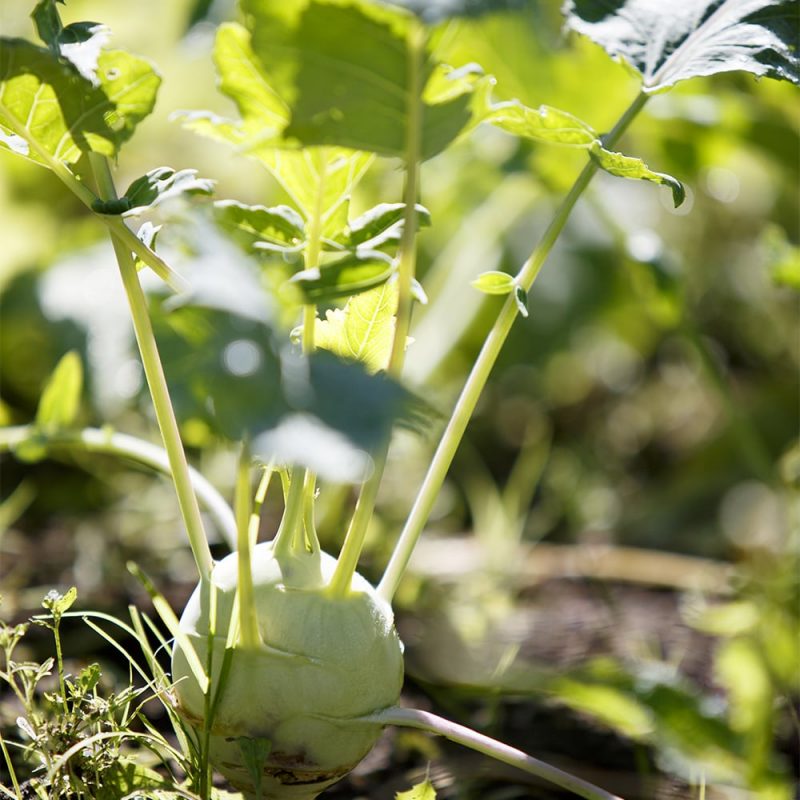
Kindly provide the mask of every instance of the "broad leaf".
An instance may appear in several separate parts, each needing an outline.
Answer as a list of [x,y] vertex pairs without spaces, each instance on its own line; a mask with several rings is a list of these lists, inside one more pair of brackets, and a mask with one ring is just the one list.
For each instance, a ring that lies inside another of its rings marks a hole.
[[248,31],[238,24],[229,23],[219,27],[215,43],[214,59],[220,79],[220,90],[234,102],[240,115],[239,119],[228,119],[206,112],[180,112],[176,115],[188,129],[234,146],[241,152],[262,162],[281,184],[306,219],[319,211],[322,219],[322,236],[330,236],[346,223],[346,200],[370,163],[371,155],[337,148],[317,148],[312,152],[287,149],[280,136],[289,121],[289,109],[271,86],[261,64],[253,52]]
[[76,73],[71,64],[45,49],[37,47],[24,40],[2,38],[0,42],[0,145],[27,156],[38,163],[46,163],[43,153],[65,163],[75,163],[84,152],[93,151],[108,156],[115,156],[120,147],[132,134],[137,124],[152,111],[160,79],[149,62],[122,51],[104,51],[99,56],[97,73],[100,84],[96,87]]
[[203,194],[208,195],[214,193],[214,180],[197,178],[197,170],[187,169],[176,171],[169,167],[160,167],[150,171],[130,184],[124,195],[130,204],[131,208],[130,214],[148,207],[155,206],[184,194]]
[[419,117],[421,145],[411,157],[426,159],[443,150],[472,120],[469,92],[435,102],[423,96],[425,87],[437,65],[428,52],[417,55],[410,41],[420,34],[420,24],[409,12],[365,0],[286,0],[280,4],[267,0],[243,0],[246,25],[252,33],[252,48],[271,84],[290,108],[290,120],[282,135],[303,145],[334,145],[391,156],[407,157],[410,132]]
[[800,48],[800,4],[795,0],[682,0],[676,3],[656,2],[652,0],[566,0],[567,25],[601,45],[612,57],[621,57],[639,72],[646,90],[652,92],[665,89],[684,79],[742,70],[757,75],[800,82],[798,55]]
[[327,310],[325,320],[317,319],[315,327],[315,341],[317,346],[330,351],[343,358],[362,362],[370,372],[376,372],[387,368],[393,341],[395,326],[394,314],[397,303],[397,281],[388,281],[382,286],[350,298],[343,309]]
[[83,383],[83,370],[80,357],[76,351],[69,351],[58,363],[47,382],[40,399],[36,415],[36,426],[45,431],[70,427],[74,422],[79,409]]
[[230,233],[234,239],[247,249],[252,249],[259,243],[267,243],[279,248],[287,248],[296,249],[302,246],[305,239],[304,221],[294,209],[284,205],[268,208],[261,205],[246,205],[233,200],[225,200],[214,203],[214,215],[219,225]]
[[[187,305],[168,311],[163,305],[153,308],[153,320],[176,412],[182,424],[199,424],[215,434],[237,442],[248,436],[258,457],[308,466],[335,481],[362,479],[368,453],[386,439],[395,420],[406,411],[407,395],[398,385],[385,378],[369,375],[361,365],[344,362],[330,353],[320,352],[306,359],[287,346],[284,337],[273,332],[268,320],[253,314],[234,313],[228,309]],[[320,441],[325,443],[326,452],[320,452]]]
[[[382,203],[369,210],[348,224],[347,228],[335,237],[336,241],[348,248],[364,247],[375,248],[384,243],[389,239],[395,240],[399,238],[402,228],[406,206],[402,203]],[[417,229],[430,225],[430,212],[420,204],[415,205]]]
[[300,287],[308,303],[319,303],[353,295],[379,286],[387,281],[394,272],[393,259],[378,251],[356,251],[319,267],[302,271],[293,276],[291,282]]
[[668,186],[672,190],[673,202],[676,208],[682,204],[685,198],[685,190],[682,184],[672,176],[650,170],[642,160],[605,149],[597,141],[590,151],[591,158],[596,161],[601,168],[613,175],[625,178],[646,180]]
[[102,48],[110,37],[110,29],[103,25],[92,22],[77,22],[64,27],[57,9],[57,0],[40,0],[31,15],[40,37],[56,57],[60,56],[72,64],[79,74],[95,86],[100,85],[97,76],[98,60]]
[[515,100],[488,106],[482,121],[488,122],[512,134],[537,141],[583,147],[588,147],[597,139],[597,135],[590,126],[571,114],[552,107],[543,105],[536,109],[530,108]]

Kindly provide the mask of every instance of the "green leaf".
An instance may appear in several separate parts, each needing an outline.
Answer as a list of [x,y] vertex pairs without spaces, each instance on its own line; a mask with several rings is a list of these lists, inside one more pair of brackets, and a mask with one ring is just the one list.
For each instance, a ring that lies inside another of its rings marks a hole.
[[272,743],[270,739],[262,737],[257,738],[243,737],[236,737],[243,763],[249,774],[257,797],[261,797],[261,787],[264,764],[272,748]]
[[233,200],[225,200],[214,203],[214,215],[219,225],[230,233],[232,237],[247,249],[251,249],[261,241],[280,247],[300,248],[305,240],[305,228],[303,220],[295,210],[285,205],[268,208],[262,205],[246,205]]
[[150,62],[121,51],[104,51],[99,55],[97,75],[100,84],[96,87],[76,73],[69,63],[45,49],[37,47],[24,40],[1,38],[0,46],[0,145],[46,165],[42,152],[66,163],[75,163],[84,152],[94,151],[107,156],[115,156],[122,144],[130,138],[137,124],[152,111],[160,80]]
[[573,115],[550,106],[542,105],[535,109],[529,108],[518,101],[514,100],[488,106],[482,121],[488,122],[505,131],[520,137],[548,143],[584,147],[590,147],[598,138],[597,133],[588,125]]
[[285,103],[273,90],[259,61],[252,51],[249,32],[238,24],[228,23],[219,27],[215,43],[214,58],[220,80],[220,90],[234,102],[240,115],[240,120],[227,119],[207,112],[180,112],[176,115],[185,127],[200,134],[235,146],[239,152],[259,160],[277,179],[306,219],[320,211],[322,219],[322,236],[332,236],[342,225],[337,218],[351,192],[366,170],[372,158],[368,153],[356,153],[340,148],[317,148],[312,151],[285,150],[286,144],[280,137],[289,120],[289,110]]
[[169,167],[159,167],[150,171],[130,184],[123,197],[128,201],[130,208],[128,216],[135,214],[147,207],[152,207],[183,194],[212,194],[214,189],[214,181],[210,179],[201,179],[196,177],[197,171],[192,169],[187,169],[176,171]]
[[[170,310],[162,304],[152,308],[153,322],[176,413],[181,424],[197,423],[233,442],[250,438],[254,454],[268,461],[307,466],[334,481],[357,481],[363,478],[365,455],[384,441],[395,421],[414,411],[408,407],[409,395],[395,383],[383,377],[369,375],[361,364],[347,363],[324,350],[305,358],[287,348],[284,334],[273,331],[267,319],[208,305],[186,305]],[[222,299],[224,288],[216,293]]]
[[409,790],[395,793],[395,800],[436,800],[435,786],[427,779],[415,785]]
[[800,4],[795,0],[683,0],[677,3],[661,3],[650,0],[566,0],[567,25],[598,43],[614,58],[621,57],[640,73],[645,90],[652,92],[667,88],[682,80],[694,77],[741,70],[757,75],[800,82],[798,55],[800,48]]
[[47,431],[67,428],[73,424],[79,410],[83,383],[83,372],[81,360],[77,352],[69,351],[58,363],[48,380],[40,399],[36,415],[36,427]]
[[316,319],[315,328],[315,342],[318,347],[330,351],[343,358],[362,362],[369,372],[376,372],[387,368],[392,348],[395,326],[395,314],[398,293],[396,281],[388,281],[381,286],[350,298],[343,309],[327,310],[325,320]]
[[308,303],[319,303],[357,294],[385,283],[395,273],[392,259],[378,251],[357,251],[321,266],[297,273],[291,278],[291,282],[297,284],[303,292]]
[[[337,236],[336,240],[347,247],[353,248],[363,246],[370,248],[375,248],[385,243],[389,238],[397,239],[401,234],[405,211],[405,203],[382,203],[372,208],[351,222],[344,231]],[[417,204],[415,208],[416,214],[416,223],[418,228],[430,226],[430,213],[424,206]]]
[[471,286],[486,294],[497,295],[505,295],[511,293],[514,289],[516,285],[514,278],[507,273],[499,271],[488,271],[483,273],[471,282]]
[[63,595],[56,590],[49,591],[42,602],[42,606],[52,614],[54,618],[58,619],[71,608],[77,598],[77,591],[76,587],[72,587]]
[[620,153],[607,150],[597,141],[590,151],[591,157],[601,168],[613,175],[625,178],[646,180],[669,186],[672,192],[673,202],[676,208],[682,204],[685,198],[685,190],[681,182],[669,175],[652,171],[641,159],[624,155]]
[[423,99],[424,88],[437,65],[428,52],[418,58],[410,41],[418,36],[420,25],[409,12],[364,0],[289,0],[279,4],[264,0],[245,0],[242,5],[248,29],[252,32],[252,48],[272,86],[284,100],[291,116],[282,136],[303,145],[334,145],[391,156],[407,156],[409,133],[418,114],[422,140],[418,155],[424,160],[443,150],[472,120],[469,92],[434,103]]

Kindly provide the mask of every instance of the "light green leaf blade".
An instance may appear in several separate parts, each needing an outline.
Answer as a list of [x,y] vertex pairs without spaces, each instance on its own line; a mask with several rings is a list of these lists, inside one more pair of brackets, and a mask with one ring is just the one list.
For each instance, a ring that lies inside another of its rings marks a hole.
[[418,155],[424,160],[443,150],[472,120],[470,96],[467,92],[434,104],[423,100],[423,90],[436,65],[429,55],[413,56],[410,42],[421,30],[419,22],[405,10],[362,0],[288,0],[280,4],[264,0],[246,0],[243,4],[247,27],[252,33],[253,49],[271,83],[288,105],[291,117],[283,136],[304,145],[334,145],[391,156],[406,156],[410,128],[419,113],[422,144]]
[[56,57],[49,51],[21,39],[0,39],[0,146],[22,154],[39,163],[46,163],[46,155],[68,164],[76,162],[83,152],[93,151],[112,157],[132,134],[137,124],[152,111],[160,79],[150,62],[121,51],[105,51],[99,55],[97,74],[99,82],[97,88],[76,73],[70,64]]
[[214,214],[218,224],[232,235],[240,244],[249,249],[260,242],[267,242],[276,245],[290,247],[300,247],[305,239],[304,221],[293,208],[284,205],[268,208],[261,205],[246,205],[234,200],[225,200],[214,203]]
[[362,362],[369,372],[376,372],[387,368],[391,352],[395,326],[395,314],[398,293],[396,281],[389,281],[379,287],[350,298],[344,308],[327,311],[325,320],[316,319],[315,341],[318,346],[344,358]]
[[396,793],[395,800],[436,800],[436,793],[435,788],[431,782],[427,779],[413,786],[411,790]]
[[36,426],[45,430],[55,430],[71,426],[74,422],[79,409],[83,383],[83,370],[80,358],[76,351],[70,351],[62,357],[48,380],[40,399],[36,415]]
[[[405,203],[380,203],[350,222],[344,231],[337,235],[336,240],[348,247],[371,246],[378,246],[372,242],[381,243],[389,230],[397,227],[401,228],[405,211]],[[418,203],[415,207],[417,229],[430,225],[430,212],[423,206]]]
[[513,277],[507,273],[499,271],[487,271],[478,276],[471,284],[474,288],[486,294],[495,295],[505,295],[511,293],[515,287],[515,282]]
[[607,150],[597,141],[590,151],[591,157],[603,169],[613,175],[625,178],[646,180],[667,186],[671,189],[675,208],[680,206],[685,198],[685,189],[680,181],[669,175],[652,171],[641,159],[624,155],[620,153]]
[[598,137],[596,132],[588,125],[570,113],[548,106],[542,105],[535,109],[526,106],[515,100],[489,106],[483,120],[517,136],[547,143],[583,147],[589,147]]
[[392,259],[378,251],[356,251],[318,268],[309,269],[295,274],[290,281],[299,287],[305,296],[306,302],[315,304],[353,295],[369,290],[386,282],[395,272]]
[[131,183],[124,195],[131,207],[129,214],[148,207],[152,207],[184,194],[200,194],[209,195],[213,193],[215,181],[208,179],[198,178],[196,170],[191,169],[175,170],[169,167],[160,167],[152,170]]
[[[250,33],[239,24],[229,23],[219,27],[215,42],[214,59],[220,81],[220,90],[235,103],[240,117],[237,121],[205,112],[180,112],[176,115],[185,127],[199,134],[234,146],[240,152],[261,162],[276,178],[306,219],[320,211],[322,218],[322,236],[330,236],[343,225],[341,218],[347,199],[371,162],[371,155],[338,148],[316,148],[312,151],[290,150],[280,136],[289,121],[289,108],[272,88],[261,64],[252,51]],[[318,201],[321,186],[322,196]]]
[[652,92],[668,88],[679,81],[694,77],[741,70],[754,74],[800,83],[800,66],[797,61],[800,50],[800,4],[795,0],[684,0],[678,3],[661,3],[650,0],[568,0],[565,7],[568,25],[601,45],[611,56],[623,58],[640,73],[645,90]]

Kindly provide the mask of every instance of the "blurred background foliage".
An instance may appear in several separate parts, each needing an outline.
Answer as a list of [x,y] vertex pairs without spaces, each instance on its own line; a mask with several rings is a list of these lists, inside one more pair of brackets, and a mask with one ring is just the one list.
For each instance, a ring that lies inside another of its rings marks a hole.
[[[652,778],[658,770],[724,798],[734,785],[759,797],[788,798],[797,751],[799,595],[798,590],[798,292],[800,288],[800,110],[796,86],[734,75],[691,81],[651,100],[622,142],[622,150],[685,182],[689,199],[674,211],[667,188],[596,176],[530,296],[530,317],[517,322],[468,432],[400,598],[410,671],[435,700],[491,730],[520,729],[520,745],[543,746],[531,730],[541,714],[564,733],[565,706],[636,743],[618,765],[614,755],[597,756],[601,767]],[[60,356],[74,347],[82,353],[88,376],[81,421],[154,438],[154,429],[105,232],[47,170],[0,153],[0,422],[14,425],[32,420],[41,388]],[[407,381],[447,413],[502,301],[477,293],[468,283],[486,269],[517,271],[584,162],[582,152],[520,142],[487,126],[423,166],[421,200],[431,211],[434,225],[420,234],[420,275],[431,302],[416,312]],[[181,603],[195,578],[168,483],[100,457],[69,456],[28,465],[3,457],[2,579],[5,617],[23,616],[51,585],[77,585],[83,603],[113,610],[139,591],[122,576],[129,557],[159,577],[164,593]],[[274,181],[252,161],[181,129],[169,116],[177,109],[231,110],[215,89],[210,53],[215,23],[235,16],[231,2],[69,0],[64,20],[98,19],[112,27],[115,43],[156,61],[164,79],[157,106],[120,157],[118,183],[123,186],[153,167],[194,168],[217,181],[217,197],[270,205],[286,201]],[[530,0],[515,11],[449,25],[438,35],[437,48],[453,66],[476,61],[497,78],[495,96],[563,107],[601,131],[609,129],[637,93],[637,80],[589,41],[563,33],[558,1]],[[403,433],[396,437],[364,570],[376,578],[424,473],[436,437]],[[181,268],[237,255],[222,245],[202,209],[170,208],[165,248]],[[401,177],[395,163],[379,160],[355,193],[351,217],[378,202],[399,200]],[[190,429],[193,461],[229,496],[234,478],[234,455]],[[329,550],[336,551],[353,494],[347,487],[323,487],[319,530]],[[465,783],[440,781],[444,797],[527,797],[526,790],[496,794],[475,774]],[[2,34],[31,37],[27,3],[0,6]],[[270,536],[280,509],[269,507],[263,529]],[[501,698],[538,697],[537,709]],[[555,697],[557,724],[546,714]]]

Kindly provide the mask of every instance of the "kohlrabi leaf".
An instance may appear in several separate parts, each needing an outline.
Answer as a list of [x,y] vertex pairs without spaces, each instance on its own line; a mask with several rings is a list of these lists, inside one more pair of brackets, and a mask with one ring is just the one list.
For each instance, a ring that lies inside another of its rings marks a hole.
[[[401,203],[382,203],[372,208],[348,224],[347,228],[335,237],[336,241],[349,248],[364,246],[376,246],[381,243],[387,232],[394,228],[402,228],[405,210],[405,205]],[[423,205],[415,205],[417,229],[430,225],[430,213]]]
[[356,251],[316,268],[308,269],[294,275],[291,281],[301,289],[307,302],[315,304],[353,295],[373,288],[386,282],[394,272],[393,259],[379,251]]
[[124,195],[131,207],[130,213],[149,207],[155,206],[184,194],[200,194],[209,195],[213,193],[215,181],[208,179],[197,178],[197,170],[187,169],[176,171],[169,167],[160,167],[150,171],[130,184]]
[[566,0],[567,25],[598,43],[613,57],[621,57],[641,74],[644,90],[651,92],[666,89],[679,81],[694,77],[741,70],[757,75],[800,82],[798,55],[800,48],[800,4],[795,0],[683,0],[673,3],[644,0]]
[[36,426],[44,431],[69,427],[73,424],[79,410],[83,383],[83,370],[79,354],[75,351],[70,351],[61,358],[47,382],[40,399],[36,415]]
[[152,111],[160,79],[149,62],[122,51],[104,51],[99,55],[97,73],[98,87],[77,74],[70,63],[47,50],[20,39],[0,38],[0,145],[45,165],[48,156],[65,163],[75,163],[84,152],[94,151],[112,157],[132,134],[137,124]]
[[214,204],[214,215],[219,225],[230,233],[232,237],[248,250],[252,250],[258,243],[267,243],[279,248],[287,248],[296,249],[302,247],[305,237],[305,228],[303,219],[293,208],[284,205],[268,208],[261,205],[246,205],[233,200],[223,200]]
[[395,800],[436,800],[436,790],[431,781],[427,779],[417,784],[407,791],[397,792],[395,795]]
[[486,294],[495,295],[505,295],[511,293],[514,289],[516,285],[514,278],[510,274],[499,271],[487,271],[478,276],[471,284],[476,289]]
[[598,140],[590,150],[590,155],[602,169],[618,177],[645,180],[669,186],[672,192],[673,202],[675,207],[681,206],[685,198],[685,189],[681,182],[669,175],[652,171],[642,160],[604,149]]
[[515,100],[489,105],[482,120],[517,136],[547,143],[584,147],[588,147],[597,139],[597,135],[591,127],[573,115],[555,108],[543,105],[536,109],[528,107]]
[[110,29],[101,24],[92,22],[77,22],[64,27],[57,9],[57,0],[40,0],[31,15],[40,38],[55,56],[59,56],[72,64],[79,74],[95,86],[100,85],[97,75],[98,61],[101,50],[110,37]]
[[428,158],[443,150],[471,121],[472,115],[469,91],[435,102],[423,96],[425,87],[437,64],[428,52],[418,49],[423,35],[422,25],[409,11],[365,0],[286,0],[278,4],[269,0],[245,0],[242,4],[246,26],[252,34],[252,49],[270,83],[285,102],[291,119],[283,132],[284,139],[303,145],[334,145],[391,156],[408,157],[412,131],[418,126],[421,140],[410,155],[415,160]]
[[[369,375],[362,365],[345,362],[330,353],[318,352],[307,358],[288,345],[283,334],[273,332],[268,319],[225,309],[188,304],[171,310],[162,304],[153,307],[153,321],[175,409],[181,424],[201,427],[235,442],[249,437],[255,456],[312,467],[334,481],[362,479],[366,455],[386,439],[394,422],[405,414],[408,395],[400,386],[384,377]],[[320,454],[320,441],[330,450]],[[341,458],[337,467],[337,451]]]
[[315,342],[318,347],[330,351],[343,358],[362,362],[369,372],[376,372],[387,368],[391,352],[395,326],[394,314],[397,306],[397,283],[393,279],[379,287],[351,297],[343,309],[327,310],[325,320],[317,319],[315,327]]
[[333,235],[344,223],[339,218],[355,185],[364,173],[371,159],[370,154],[354,152],[340,148],[316,148],[312,151],[287,150],[281,137],[290,117],[288,107],[272,88],[260,62],[253,53],[249,31],[235,23],[228,23],[219,27],[214,48],[214,59],[220,80],[219,89],[236,104],[240,119],[230,119],[206,112],[180,112],[176,115],[185,127],[200,134],[232,145],[243,154],[261,161],[280,183],[306,219],[317,213],[321,215],[323,236]]

